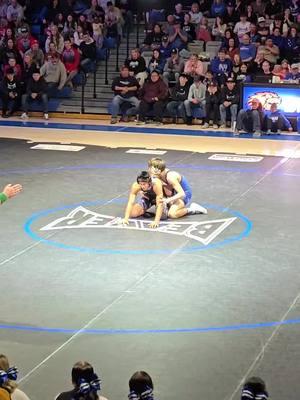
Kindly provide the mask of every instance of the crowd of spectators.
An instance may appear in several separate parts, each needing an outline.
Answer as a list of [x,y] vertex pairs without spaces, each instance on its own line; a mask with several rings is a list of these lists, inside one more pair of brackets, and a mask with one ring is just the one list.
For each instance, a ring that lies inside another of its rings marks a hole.
[[12,115],[21,106],[23,111],[22,118],[27,118],[30,103],[40,101],[43,105],[44,116],[48,120],[48,101],[49,97],[60,95],[61,91],[67,86],[72,88],[80,82],[79,70],[88,73],[94,69],[96,60],[106,57],[106,49],[115,47],[122,36],[131,29],[133,16],[129,0],[121,0],[115,3],[107,0],[52,0],[46,1],[0,0],[0,76],[1,84],[0,91],[2,103],[2,117],[6,118]]
[[[75,363],[71,370],[70,383],[71,389],[60,393],[56,396],[55,400],[108,400],[99,393],[102,388],[102,383],[100,378],[90,363],[86,361],[80,361]],[[0,354],[0,400],[30,400],[26,394],[18,388],[17,380],[18,374],[18,370],[15,366],[10,366],[8,359],[5,355]],[[129,378],[129,389],[128,400],[154,400],[154,385],[151,377],[146,371],[137,371]],[[241,392],[241,400],[267,400],[269,396],[267,391],[265,382],[260,377],[251,377],[244,382]]]
[[[240,87],[244,82],[254,82],[267,84],[283,82],[299,84],[300,40],[299,32],[300,22],[300,0],[244,0],[202,0],[193,2],[177,3],[171,13],[161,9],[151,9],[146,15],[146,36],[139,49],[133,49],[125,62],[120,76],[113,81],[112,88],[114,95],[112,102],[112,116],[111,123],[116,123],[118,114],[122,114],[122,120],[126,121],[130,115],[137,114],[139,124],[144,124],[148,116],[161,125],[164,113],[175,122],[181,117],[187,125],[193,122],[193,109],[200,109],[205,128],[211,123],[214,128],[224,128],[229,121],[235,130],[240,101],[239,97]],[[218,47],[217,55],[208,60],[206,50],[214,42]],[[201,41],[205,51],[195,53],[190,50]],[[282,129],[287,129],[291,127],[285,123]],[[132,78],[137,78],[133,83]]]

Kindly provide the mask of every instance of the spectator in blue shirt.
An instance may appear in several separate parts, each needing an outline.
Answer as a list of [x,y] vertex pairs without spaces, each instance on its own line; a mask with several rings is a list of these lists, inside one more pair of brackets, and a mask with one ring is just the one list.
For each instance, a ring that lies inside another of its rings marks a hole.
[[226,11],[226,7],[223,0],[214,0],[212,5],[211,8],[211,17],[222,16],[222,17],[225,15]]
[[277,103],[272,103],[271,106],[270,110],[265,116],[265,120],[264,122],[267,129],[267,134],[272,134],[272,132],[277,132],[277,134],[281,134],[282,130],[286,129],[290,132],[294,130],[293,129],[290,122],[281,111],[277,109]]
[[232,61],[228,58],[226,56],[226,51],[225,49],[221,49],[218,53],[218,57],[217,57],[212,61],[211,65],[211,69],[214,75],[214,77],[217,81],[219,85],[223,85],[230,74],[232,70]]
[[299,66],[298,64],[292,64],[291,69],[291,71],[286,75],[285,79],[287,80],[300,81],[300,77]]
[[256,54],[256,46],[252,43],[250,43],[250,38],[248,34],[244,34],[242,38],[242,42],[240,45],[240,53],[241,61],[244,62],[250,62],[255,58]]

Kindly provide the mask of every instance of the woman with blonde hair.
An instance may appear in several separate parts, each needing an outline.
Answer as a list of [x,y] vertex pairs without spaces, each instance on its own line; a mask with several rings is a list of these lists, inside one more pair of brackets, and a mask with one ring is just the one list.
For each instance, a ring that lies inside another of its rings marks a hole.
[[28,396],[22,391],[18,387],[16,380],[17,380],[18,370],[16,367],[10,367],[8,359],[4,354],[0,354],[0,400],[4,400],[8,399],[15,400],[29,400]]
[[60,393],[55,400],[108,400],[104,397],[97,394],[101,389],[101,380],[95,372],[91,364],[85,361],[80,361],[75,363],[72,369],[71,375],[72,379],[73,389],[69,391]]

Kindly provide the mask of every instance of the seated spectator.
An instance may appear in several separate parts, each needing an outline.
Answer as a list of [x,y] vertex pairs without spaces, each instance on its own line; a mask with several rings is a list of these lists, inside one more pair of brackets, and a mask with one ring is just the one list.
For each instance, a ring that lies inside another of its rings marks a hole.
[[74,33],[74,42],[77,47],[80,47],[80,45],[83,41],[83,37],[84,33],[83,28],[79,25],[78,25],[75,32]]
[[250,26],[250,30],[248,34],[250,39],[250,42],[256,45],[257,45],[260,40],[260,37],[258,33],[257,32],[257,24],[255,23],[251,23]]
[[253,12],[258,15],[262,15],[261,16],[265,14],[265,4],[264,0],[255,0],[251,3],[253,10]]
[[217,81],[218,85],[224,85],[225,82],[232,71],[232,64],[231,60],[226,57],[226,50],[222,49],[220,49],[216,58],[215,57],[211,63],[211,64],[210,68],[214,75],[214,79]]
[[120,38],[122,35],[122,27],[124,23],[120,10],[116,7],[114,5],[111,1],[107,1],[107,11],[105,15],[105,23],[111,27],[113,26],[116,30],[117,34]]
[[55,51],[60,54],[62,53],[64,46],[64,41],[63,37],[58,30],[58,28],[55,24],[50,27],[50,31],[45,43],[45,49],[46,53],[49,53],[50,51],[50,43],[54,43],[55,47]]
[[[250,43],[250,38],[248,34],[244,34],[241,40],[241,42],[239,48],[241,61],[245,63],[248,63],[254,60],[256,55],[256,46],[252,43]],[[263,51],[259,48],[260,51],[262,52]]]
[[239,135],[243,129],[246,132],[254,132],[254,136],[260,136],[262,128],[264,116],[261,103],[260,104],[259,100],[254,98],[252,101],[250,109],[241,109],[238,114],[237,119],[235,134]]
[[[17,379],[18,374],[18,370],[15,366],[10,366],[8,359],[4,354],[0,354],[0,370],[2,371],[2,375],[0,379],[0,387],[1,392],[0,397],[9,400],[29,400],[26,394],[18,388]],[[10,185],[5,188],[7,193],[7,197],[12,197],[19,193],[22,189],[22,185]]]
[[32,44],[35,39],[31,36],[27,28],[26,27],[22,27],[24,28],[21,28],[21,35],[17,41],[17,47],[22,57],[23,57],[26,51],[30,49]]
[[174,87],[170,89],[170,95],[171,101],[168,102],[167,106],[167,110],[173,119],[173,123],[176,123],[176,118],[179,116],[183,116],[186,123],[186,119],[184,101],[188,99],[189,89],[190,88],[188,76],[185,74],[180,74],[179,80]]
[[[137,97],[137,93],[139,86],[139,84],[137,80],[134,76],[130,76],[129,72],[129,68],[126,66],[122,66],[119,77],[114,78],[112,85],[112,89],[114,92],[114,97],[112,101],[112,111],[111,124],[114,124],[118,122],[117,118],[120,112],[121,104],[127,103],[132,106],[138,108],[140,103]],[[128,122],[126,116],[123,116],[122,118],[124,122]]]
[[36,66],[31,57],[29,54],[25,54],[23,61],[22,72],[20,83],[21,85],[21,92],[22,94],[25,93],[27,84],[32,75],[32,70],[36,68]]
[[275,28],[279,28],[280,32],[281,32],[282,36],[286,37],[290,26],[286,23],[283,22],[283,15],[281,14],[279,15],[275,15],[274,19],[271,23],[269,27],[270,34],[272,35],[274,31]]
[[213,2],[211,8],[211,17],[214,18],[218,16],[224,17],[223,16],[225,15],[226,11],[226,6],[223,0],[213,0]]
[[262,71],[262,65],[264,61],[264,56],[263,52],[257,51],[256,57],[255,58],[251,64],[251,69],[254,74],[261,73]]
[[266,19],[262,16],[260,17],[259,17],[257,22],[258,22],[257,32],[262,42],[265,41],[270,34],[268,26],[266,24]]
[[95,64],[96,60],[96,44],[93,38],[91,37],[89,32],[88,31],[83,33],[83,39],[79,47],[79,52],[81,55],[81,60],[80,65],[83,71],[87,73],[90,72]]
[[12,57],[8,59],[8,64],[5,65],[3,71],[5,75],[7,73],[5,72],[9,69],[13,69],[16,79],[21,80],[22,74],[22,69],[21,65],[17,64],[16,59],[13,57]]
[[30,49],[26,51],[25,55],[27,55],[31,57],[33,63],[37,65],[36,66],[40,67],[43,65],[44,61],[44,54],[42,50],[41,50],[39,46],[39,42],[37,40],[33,40],[31,44],[31,48]]
[[101,18],[104,20],[105,16],[105,12],[103,8],[99,5],[98,4],[97,0],[91,0],[90,6],[91,7],[84,11],[84,15],[85,15],[88,21],[88,22],[92,23],[94,17]]
[[253,8],[251,4],[248,4],[246,8],[246,12],[247,20],[250,21],[251,24],[256,24],[257,20],[257,15],[253,10]]
[[44,78],[47,84],[47,93],[49,97],[54,94],[55,94],[56,90],[62,90],[65,84],[67,77],[66,69],[63,63],[59,60],[59,56],[56,52],[56,54],[47,55],[47,60],[40,69],[40,73]]
[[7,21],[9,22],[10,26],[13,26],[18,27],[21,23],[24,17],[24,13],[23,8],[17,1],[18,0],[11,0],[10,3],[10,4],[7,8]]
[[234,38],[230,38],[228,41],[228,46],[226,47],[227,51],[227,56],[232,62],[233,60],[235,55],[239,55],[240,50],[239,47],[236,46],[236,42]]
[[153,70],[150,75],[150,79],[146,81],[140,91],[140,95],[141,101],[139,107],[139,124],[144,124],[146,116],[149,111],[152,111],[154,118],[159,126],[162,122],[162,117],[168,97],[168,88],[164,81],[161,78],[159,72]]
[[193,117],[193,109],[196,108],[200,108],[204,111],[205,103],[205,99],[206,87],[201,81],[201,77],[199,76],[195,76],[194,78],[194,82],[190,87],[188,96],[187,100],[184,101],[185,112],[186,116],[186,121],[187,125],[192,125]]
[[104,25],[101,20],[98,16],[94,16],[92,20],[92,38],[94,39],[96,46],[97,49],[101,49],[103,47],[104,39]]
[[285,40],[283,56],[286,58],[292,63],[293,62],[299,62],[300,60],[300,36],[299,36],[297,28],[293,25],[290,29],[288,34]]
[[175,17],[172,15],[168,15],[167,18],[166,22],[164,22],[162,30],[164,31],[162,32],[168,36],[170,36],[171,33],[174,33],[174,31]]
[[78,26],[79,24],[82,28],[84,32],[89,32],[90,35],[92,35],[92,24],[89,22],[84,14],[80,14],[78,20]]
[[63,14],[64,13],[59,13],[55,16],[54,23],[57,27],[59,32],[62,33],[63,31],[64,26],[65,18]]
[[206,17],[202,17],[200,23],[200,24],[196,30],[196,39],[204,41],[205,43],[212,40],[211,32],[211,28],[209,26],[208,20]]
[[62,53],[61,60],[63,63],[65,67],[67,75],[67,78],[65,84],[66,85],[73,87],[72,81],[77,74],[79,70],[80,62],[80,54],[77,48],[73,47],[71,42],[70,39],[66,38],[64,42],[64,49]]
[[285,58],[281,63],[280,65],[275,65],[272,72],[274,76],[278,76],[281,81],[285,79],[287,75],[290,71],[290,66],[287,60]]
[[270,61],[264,60],[262,64],[262,70],[255,74],[254,78],[254,82],[263,83],[272,83],[273,74],[272,74]]
[[236,35],[234,34],[232,29],[231,28],[227,28],[224,33],[224,37],[221,40],[222,42],[220,47],[223,48],[224,48],[228,47],[229,41],[229,39],[234,39],[236,47],[239,43],[239,42]]
[[196,36],[195,25],[191,23],[191,18],[190,14],[186,13],[185,15],[184,13],[184,20],[182,26],[182,30],[186,33],[188,38],[188,42],[191,42],[195,40]]
[[99,396],[97,392],[101,391],[101,381],[98,376],[95,372],[91,364],[85,361],[80,361],[75,363],[72,369],[71,375],[73,388],[69,391],[60,393],[55,400],[71,400],[76,399],[81,400],[85,399],[96,400],[107,400],[105,397]]
[[213,123],[213,127],[214,129],[218,129],[219,114],[220,94],[218,87],[217,82],[213,80],[211,80],[208,85],[207,88],[205,98],[205,108],[206,112],[205,115],[206,115],[204,120],[205,122],[203,126],[205,129],[209,128],[210,121],[214,122]]
[[1,96],[2,102],[2,117],[7,118],[13,115],[13,114],[18,108],[20,101],[20,83],[15,74],[14,69],[10,67],[6,69],[4,78],[3,78],[1,90],[2,94]]
[[257,377],[251,377],[244,383],[241,395],[241,400],[258,399],[268,400],[268,393],[266,389],[266,385],[264,381],[261,378]]
[[165,59],[168,59],[171,55],[171,51],[173,50],[172,46],[169,42],[169,40],[168,36],[164,35],[162,38],[162,43],[160,49],[161,56]]
[[252,82],[252,76],[248,70],[249,69],[248,64],[244,63],[243,62],[240,66],[239,72],[234,74],[234,79],[236,80],[237,84],[246,83]]
[[208,69],[205,74],[203,81],[203,83],[206,87],[207,88],[210,84],[213,80],[214,82],[214,77],[212,71],[209,69]]
[[184,16],[183,7],[181,3],[177,3],[176,5],[175,3],[175,13],[174,11],[173,15],[176,21],[179,21],[182,26],[184,20]]
[[182,58],[180,57],[177,49],[173,49],[171,53],[171,57],[167,59],[167,60],[164,66],[163,78],[168,85],[170,81],[175,81],[177,82],[179,78],[179,75],[183,72],[184,68],[184,62]]
[[259,46],[258,49],[259,52],[263,53],[263,55],[264,59],[268,61],[272,64],[276,64],[277,61],[279,57],[279,48],[275,45],[274,45],[272,40],[271,38],[267,38],[264,45]]
[[226,25],[229,26],[234,26],[239,20],[239,16],[235,9],[235,1],[233,0],[228,0],[226,3],[226,10],[224,15],[223,16],[224,23],[228,24]]
[[47,6],[47,8],[45,18],[48,22],[53,22],[56,16],[57,15],[62,12],[62,7],[59,0],[51,0]]
[[151,32],[147,33],[146,37],[145,37],[142,48],[144,52],[144,50],[150,50],[159,49],[161,45],[163,34],[161,27],[159,24],[155,24]]
[[13,39],[8,39],[5,46],[1,49],[1,63],[4,65],[8,63],[9,58],[15,58],[18,65],[22,63],[22,58],[17,48],[16,47]]
[[232,72],[234,73],[238,73],[240,69],[240,67],[242,63],[241,58],[239,53],[238,53],[234,55],[232,63]]
[[176,21],[175,21],[174,25],[173,30],[170,31],[169,36],[169,43],[171,44],[172,48],[176,48],[180,50],[186,47],[188,41],[188,37],[186,32],[181,28],[180,22]]
[[148,65],[147,72],[150,73],[154,70],[155,70],[159,71],[160,75],[163,71],[166,60],[165,59],[161,57],[160,51],[158,49],[154,49],[156,50],[153,50],[151,59],[149,61]]
[[274,20],[275,16],[279,14],[283,11],[282,6],[282,5],[279,1],[275,0],[270,0],[266,3],[265,12],[266,17],[268,20],[270,19]]
[[69,36],[73,36],[75,32],[77,27],[77,23],[72,14],[68,14],[64,24],[63,32],[63,35]]
[[123,25],[122,27],[123,33],[123,37],[124,37],[131,32],[133,32],[134,24],[134,17],[132,4],[131,0],[119,0],[117,3],[119,9],[121,14],[121,20]]
[[130,56],[127,60],[126,58],[125,64],[129,69],[131,75],[135,76],[135,77],[138,81],[140,85],[142,87],[148,75],[146,69],[146,65],[144,57],[141,56],[139,49],[132,49],[131,52]]
[[27,119],[28,115],[29,103],[36,102],[42,102],[43,108],[44,118],[48,121],[48,102],[47,89],[47,85],[44,79],[40,74],[40,68],[32,69],[32,75],[28,81],[27,85],[26,92],[22,97],[22,105],[23,113],[21,116],[22,119]]
[[190,23],[194,25],[195,26],[199,24],[203,16],[203,15],[199,8],[199,3],[197,2],[193,2],[191,6],[191,9],[189,13],[190,17]]
[[129,400],[138,399],[148,400],[152,400],[154,399],[153,390],[153,384],[152,380],[150,376],[147,372],[141,371],[136,371],[132,376],[129,381],[129,388],[130,392],[128,396]]
[[296,83],[300,83],[300,78],[299,65],[297,64],[292,64],[291,67],[291,71],[288,73],[287,74],[285,78],[286,80],[295,82]]
[[234,28],[234,32],[237,36],[240,42],[242,42],[244,39],[245,34],[248,34],[250,31],[250,25],[251,25],[250,21],[247,21],[247,17],[245,14],[241,14],[240,17],[240,21],[236,23],[235,27]]
[[228,78],[225,87],[221,90],[220,99],[220,107],[219,105],[221,125],[220,128],[226,128],[226,122],[227,114],[230,114],[231,124],[233,130],[235,123],[238,109],[239,99],[239,91],[233,78]]
[[277,46],[278,47],[280,52],[283,52],[284,50],[285,43],[286,39],[281,34],[281,32],[280,28],[276,27],[273,30],[272,34],[270,37],[272,40],[273,44]]
[[184,73],[188,74],[191,78],[195,78],[197,76],[203,76],[203,64],[201,60],[200,61],[197,54],[192,54],[188,60],[186,61],[184,69]]
[[265,126],[267,130],[267,134],[272,134],[272,132],[275,132],[280,135],[282,130],[287,130],[292,133],[293,129],[290,122],[289,121],[285,116],[283,112],[279,111],[277,108],[277,103],[272,103],[269,112],[266,112],[264,123]]
[[212,35],[216,41],[217,40],[220,41],[225,36],[225,32],[227,28],[227,25],[223,22],[223,18],[221,16],[217,16],[214,23],[212,30]]

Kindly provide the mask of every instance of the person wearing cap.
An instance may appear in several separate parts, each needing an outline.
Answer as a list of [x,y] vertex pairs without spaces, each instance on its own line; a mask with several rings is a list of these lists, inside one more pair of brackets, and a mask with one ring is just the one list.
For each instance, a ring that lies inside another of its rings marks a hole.
[[174,25],[173,24],[173,29],[170,30],[169,37],[169,41],[172,47],[172,48],[176,48],[180,50],[187,47],[186,46],[188,41],[188,36],[187,34],[181,27],[180,21],[175,20]]
[[300,75],[299,68],[299,64],[293,64],[292,63],[290,72],[286,75],[285,79],[289,81],[294,81],[299,83],[300,81]]
[[224,49],[220,49],[217,57],[212,60],[211,65],[211,70],[213,73],[215,78],[219,85],[224,85],[225,81],[232,71],[232,61],[228,58],[226,56],[226,50]]
[[[139,83],[135,77],[130,75],[129,68],[125,65],[121,67],[120,76],[114,78],[113,82],[111,87],[114,92],[114,96],[112,102],[112,111],[111,124],[114,124],[118,122],[117,118],[124,103],[132,107],[138,108],[140,102],[137,97],[139,87]],[[122,121],[127,122],[128,118],[126,114],[122,116]]]
[[263,124],[264,114],[262,109],[262,105],[258,99],[254,98],[251,103],[249,109],[241,109],[238,114],[237,118],[236,127],[234,131],[234,135],[239,135],[242,130],[246,132],[254,133],[254,136],[260,136]]
[[28,118],[29,103],[36,102],[42,102],[43,108],[44,117],[47,121],[49,117],[48,114],[48,102],[47,89],[47,85],[44,79],[40,73],[40,69],[36,67],[36,68],[32,70],[32,75],[27,84],[26,93],[22,97],[22,105],[23,113],[21,116],[22,120]]
[[213,80],[208,83],[208,84],[205,97],[205,116],[203,128],[206,129],[209,127],[210,121],[213,121],[213,127],[214,129],[218,129],[219,112],[220,96],[220,90],[219,92],[217,81]]
[[163,78],[168,85],[170,81],[178,81],[179,75],[183,72],[184,68],[184,62],[182,58],[180,57],[177,49],[172,49],[171,54],[171,55],[167,60],[165,64],[163,74]]
[[264,42],[269,35],[270,34],[269,29],[270,28],[266,25],[266,21],[264,17],[259,17],[257,23],[258,21],[258,25],[257,32],[258,33],[260,37],[260,41],[263,42]]
[[162,120],[163,112],[165,108],[169,93],[168,92],[168,88],[165,82],[162,80],[158,71],[154,70],[150,75],[150,79],[145,82],[139,93],[141,101],[139,107],[139,119],[138,124],[144,124],[146,117],[149,112],[152,112],[155,120],[158,125],[162,125]]
[[172,116],[174,124],[178,116],[183,116],[186,123],[186,116],[185,112],[184,101],[187,100],[190,86],[189,81],[189,77],[185,74],[180,74],[179,79],[175,86],[170,89],[170,95],[171,101],[169,101],[167,105],[167,109],[168,113]]
[[267,134],[272,134],[272,132],[276,132],[277,134],[281,134],[281,131],[285,129],[292,133],[293,129],[289,120],[285,117],[284,113],[277,109],[277,103],[272,103],[270,107],[270,111],[267,111],[265,116],[264,123],[265,126],[267,130]]
[[167,59],[172,56],[171,55],[172,50],[176,50],[174,49],[173,49],[171,44],[169,43],[169,39],[168,35],[164,35],[162,38],[162,42],[160,48],[160,52],[162,56],[165,59]]
[[126,65],[129,69],[131,75],[135,77],[138,81],[140,86],[142,87],[148,75],[146,69],[146,63],[144,57],[141,56],[139,49],[136,48],[131,50],[130,57],[126,59],[124,65]]
[[43,52],[42,49],[40,49],[38,40],[33,40],[30,49],[26,51],[25,55],[30,55],[34,64],[38,67],[41,67],[44,63],[44,61],[45,57]]
[[26,51],[30,49],[33,42],[35,40],[31,35],[27,27],[23,27],[20,29],[21,33],[21,34],[18,40],[17,41],[17,47],[22,57],[23,57]]
[[232,129],[235,123],[238,109],[239,99],[239,91],[233,78],[227,78],[226,85],[222,88],[220,96],[220,103],[221,103],[219,107],[221,124],[220,128],[226,128],[226,120],[227,114],[230,114],[231,124]]
[[2,93],[1,97],[2,101],[2,117],[7,118],[13,115],[13,114],[18,108],[20,101],[20,93],[21,91],[20,82],[16,76],[13,68],[7,68],[2,83],[1,91]]
[[194,82],[191,86],[189,90],[188,98],[184,102],[185,111],[186,115],[186,121],[187,125],[192,125],[193,117],[193,109],[198,108],[204,110],[205,104],[205,99],[206,87],[202,82],[202,77],[198,76],[194,76]]

